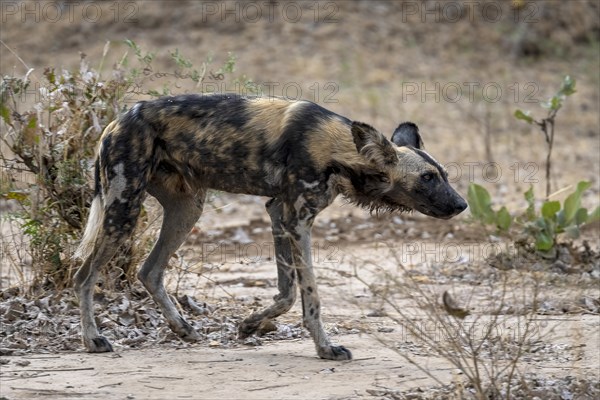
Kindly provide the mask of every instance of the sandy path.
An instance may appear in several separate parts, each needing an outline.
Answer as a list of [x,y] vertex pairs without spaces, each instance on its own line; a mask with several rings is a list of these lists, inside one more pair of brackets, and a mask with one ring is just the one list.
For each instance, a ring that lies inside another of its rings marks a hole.
[[[387,388],[404,389],[432,383],[424,374],[408,366],[401,357],[369,337],[356,335],[346,335],[343,342],[354,350],[356,360],[349,362],[326,361],[315,358],[313,344],[309,339],[270,343],[258,348],[213,349],[202,346],[181,350],[162,349],[128,350],[110,354],[93,355],[81,353],[11,357],[11,363],[2,367],[3,379],[1,394],[9,399],[54,398],[85,399],[274,399],[328,399],[357,398],[368,394],[367,390],[381,391]],[[432,371],[446,379],[450,377],[450,370],[436,359]],[[29,360],[29,365],[20,367],[15,364]]]

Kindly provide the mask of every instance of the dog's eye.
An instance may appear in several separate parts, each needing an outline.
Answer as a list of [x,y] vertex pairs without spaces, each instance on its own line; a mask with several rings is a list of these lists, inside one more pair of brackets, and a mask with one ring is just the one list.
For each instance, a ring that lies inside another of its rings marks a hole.
[[424,181],[428,182],[432,180],[433,180],[434,176],[432,173],[426,173],[421,176],[421,177]]
[[380,182],[385,183],[390,183],[390,179],[386,176],[380,176],[379,178]]

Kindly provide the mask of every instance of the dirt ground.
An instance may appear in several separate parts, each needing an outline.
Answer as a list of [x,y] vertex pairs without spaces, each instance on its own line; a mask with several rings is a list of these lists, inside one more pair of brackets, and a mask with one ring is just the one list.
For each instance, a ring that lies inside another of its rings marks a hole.
[[[207,212],[184,248],[179,251],[167,278],[168,286],[182,306],[190,298],[195,308],[183,307],[184,315],[203,336],[201,343],[183,343],[169,330],[140,285],[124,290],[127,296],[112,288],[97,296],[100,325],[115,347],[115,354],[85,354],[80,342],[77,310],[70,291],[24,303],[20,324],[7,316],[17,299],[2,303],[6,337],[2,338],[1,395],[8,399],[53,398],[207,399],[228,398],[272,399],[447,398],[461,397],[455,384],[463,381],[460,371],[436,353],[435,347],[421,339],[413,326],[432,334],[436,346],[445,346],[445,332],[419,303],[401,288],[389,287],[380,271],[387,271],[423,285],[435,304],[439,304],[442,292],[449,289],[471,314],[462,324],[484,334],[494,302],[501,298],[503,306],[514,309],[503,314],[494,335],[509,344],[519,339],[525,324],[519,309],[530,306],[531,275],[525,271],[509,271],[506,283],[476,250],[455,256],[456,243],[473,243],[480,231],[459,221],[436,221],[420,216],[404,216],[390,221],[367,218],[362,211],[339,204],[324,213],[315,226],[314,257],[318,270],[325,326],[334,341],[352,350],[354,358],[350,363],[318,360],[312,341],[301,325],[300,305],[276,320],[276,330],[240,342],[236,337],[236,326],[246,315],[269,304],[277,289],[267,221],[258,198],[221,195],[212,202],[221,214]],[[535,332],[525,341],[523,363],[533,383],[520,398],[530,398],[537,393],[542,398],[594,398],[598,393],[598,366],[600,362],[598,282],[598,255],[591,274],[581,270],[567,274],[555,269],[538,273],[542,311],[532,319]],[[411,309],[412,323],[403,320],[397,309],[383,302],[378,294],[385,288],[396,307]],[[498,355],[514,355],[514,349],[491,348],[485,358],[491,365]],[[509,296],[499,297],[502,285],[509,287]],[[211,230],[213,220],[219,220],[221,229]],[[427,371],[414,367],[405,356]],[[592,238],[598,231],[585,233]],[[400,238],[392,245],[390,237]],[[414,246],[423,246],[423,250],[415,251]],[[440,306],[434,313],[444,313]]]
[[[263,205],[266,199],[216,193],[184,247],[173,257],[166,283],[187,317],[202,335],[199,343],[187,344],[174,337],[139,285],[123,288],[106,277],[96,297],[99,326],[116,347],[113,354],[85,354],[80,343],[77,306],[71,291],[29,297],[19,290],[27,280],[4,260],[0,266],[0,399],[64,398],[73,399],[387,399],[459,398],[473,393],[458,369],[434,349],[446,346],[444,332],[430,315],[445,315],[439,299],[448,290],[470,314],[461,324],[483,332],[495,315],[501,315],[498,331],[482,351],[486,366],[503,364],[499,356],[514,355],[527,310],[536,302],[540,311],[531,323],[535,331],[524,344],[520,372],[530,378],[514,387],[515,398],[588,399],[600,397],[600,229],[597,224],[586,228],[574,246],[580,250],[586,240],[590,248],[585,259],[580,252],[560,264],[531,259],[510,268],[490,261],[498,250],[510,248],[510,238],[502,238],[469,221],[467,213],[447,222],[412,214],[376,217],[337,200],[315,223],[313,245],[325,326],[334,341],[348,347],[355,357],[350,363],[318,360],[312,341],[301,325],[300,305],[277,320],[275,330],[242,342],[236,339],[236,325],[253,311],[269,304],[277,288],[269,224]],[[176,48],[199,63],[210,53],[221,63],[229,50],[237,55],[236,69],[258,81],[301,85],[302,97],[388,132],[407,118],[419,124],[428,151],[456,173],[455,185],[464,195],[469,182],[483,183],[497,202],[513,210],[524,210],[523,192],[532,184],[541,197],[545,186],[543,167],[545,148],[541,133],[512,117],[516,107],[544,113],[528,96],[540,101],[553,93],[566,73],[576,77],[578,93],[568,99],[558,118],[553,191],[586,179],[593,183],[583,201],[590,208],[600,201],[600,77],[600,18],[597,2],[483,2],[474,9],[474,19],[464,15],[456,21],[442,2],[280,2],[272,21],[264,14],[254,23],[248,3],[193,2],[106,2],[99,17],[80,13],[93,2],[2,2],[0,69],[1,75],[25,73],[23,63],[40,71],[47,66],[77,66],[80,50],[97,61],[108,39],[116,60],[127,50],[119,41],[128,38],[159,54]],[[431,301],[424,303],[389,276],[419,283]],[[483,92],[476,89],[471,100],[465,88],[502,88],[497,101],[482,101]],[[501,174],[493,180],[483,178],[484,167],[494,160]],[[2,218],[2,236],[19,235],[19,226]],[[426,343],[414,331],[415,325],[428,332],[436,345]],[[459,101],[448,101],[457,85],[464,90]],[[147,207],[158,220],[157,207],[150,198]],[[168,56],[158,56],[157,63],[168,69]],[[297,5],[304,13],[300,19],[291,15]],[[489,12],[502,9],[499,20],[482,11]],[[327,99],[333,81],[335,103]],[[466,2],[448,2],[464,9]],[[485,137],[491,138],[491,147],[486,150]],[[402,320],[405,311],[413,322]]]

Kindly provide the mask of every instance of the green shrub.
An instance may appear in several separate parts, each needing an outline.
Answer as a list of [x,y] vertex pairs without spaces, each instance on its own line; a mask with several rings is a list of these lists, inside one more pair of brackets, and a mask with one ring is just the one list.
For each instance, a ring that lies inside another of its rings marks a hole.
[[543,134],[547,145],[546,164],[546,199],[549,198],[551,191],[551,175],[552,159],[551,159],[553,147],[555,130],[555,119],[558,112],[561,108],[566,98],[576,92],[575,88],[576,82],[570,75],[565,76],[557,93],[545,102],[539,103],[542,107],[548,110],[547,116],[543,119],[537,120],[531,116],[529,111],[525,112],[521,110],[517,109],[514,114],[517,119],[522,120],[530,124],[534,123],[539,127]]
[[491,198],[487,190],[479,185],[473,183],[469,185],[467,198],[470,211],[473,217],[484,224],[489,225],[491,224],[496,226],[496,228],[503,232],[507,232],[514,220],[504,205],[499,211],[493,211],[491,203]]
[[568,196],[562,204],[558,201],[545,200],[542,204],[540,210],[536,211],[533,188],[529,189],[524,195],[528,205],[526,211],[517,218],[513,218],[504,206],[498,211],[494,211],[491,204],[491,198],[488,191],[481,186],[473,183],[469,186],[467,199],[471,213],[474,219],[485,225],[494,225],[502,233],[506,233],[517,224],[527,236],[535,245],[536,250],[547,252],[552,251],[556,245],[560,234],[564,234],[571,239],[579,237],[581,226],[596,221],[600,219],[600,205],[590,214],[587,209],[581,206],[581,199],[584,192],[592,185],[588,182],[582,181],[577,184],[575,191]]
[[[537,250],[544,251],[551,251],[557,243],[558,235],[564,233],[567,237],[575,239],[579,237],[581,225],[582,226],[600,219],[600,205],[590,214],[586,208],[581,207],[581,197],[584,191],[588,189],[592,184],[588,182],[582,181],[577,184],[576,190],[568,196],[562,204],[558,201],[547,201],[543,202],[539,213],[535,212],[533,189],[529,189],[525,196],[528,202],[528,211],[522,217],[525,229],[529,235],[535,239],[535,246]],[[530,210],[534,210],[533,214]]]

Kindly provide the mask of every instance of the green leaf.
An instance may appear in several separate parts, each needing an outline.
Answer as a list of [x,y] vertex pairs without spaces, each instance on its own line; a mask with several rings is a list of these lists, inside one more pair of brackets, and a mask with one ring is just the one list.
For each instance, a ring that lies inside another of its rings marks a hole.
[[597,206],[595,210],[588,216],[588,220],[587,223],[590,223],[600,220],[600,206]]
[[496,223],[498,228],[503,231],[508,231],[512,223],[513,218],[512,217],[505,206],[504,206],[497,212],[496,217]]
[[40,138],[37,132],[37,117],[34,115],[29,115],[27,123],[21,133],[22,139],[24,144],[30,147],[32,147],[40,142]]
[[148,90],[147,94],[153,97],[160,97],[162,96],[161,93],[154,89],[149,89],[151,90]]
[[539,217],[541,218],[537,218],[534,222],[534,226],[535,225],[538,231],[548,230],[547,224],[547,220],[543,218]]
[[536,240],[536,249],[539,250],[546,251],[550,250],[553,246],[554,242],[552,235],[549,235],[547,232],[543,231],[537,235]]
[[233,73],[235,70],[236,56],[232,52],[228,52],[228,57],[224,64],[221,67],[216,73],[217,74]]
[[9,109],[2,103],[0,103],[0,115],[4,121],[7,125],[11,125],[11,114]]
[[554,220],[556,219],[556,214],[559,212],[560,208],[560,202],[558,201],[548,201],[543,203],[541,210],[542,216],[549,219]]
[[566,228],[565,228],[564,232],[567,236],[568,237],[572,239],[577,239],[580,235],[580,230],[578,226],[574,225],[573,225]]
[[569,96],[575,93],[576,92],[575,88],[576,82],[571,76],[567,75],[564,79],[558,92],[557,95]]
[[530,124],[534,122],[534,120],[530,115],[530,111],[524,112],[519,109],[518,109],[514,112],[514,116],[518,119],[523,120]]
[[198,71],[195,69],[193,70],[192,70],[190,78],[195,82],[198,83],[200,79],[200,75]]
[[485,224],[491,224],[494,220],[495,214],[491,207],[491,198],[487,190],[478,184],[472,183],[469,186],[467,198],[471,213],[475,218]]
[[535,219],[535,201],[533,189],[533,186],[530,186],[529,190],[524,193],[524,196],[528,204],[528,206],[524,214],[527,221],[532,221]]
[[133,40],[125,39],[124,42],[127,46],[134,50],[134,51],[137,56],[141,56],[141,49]]
[[575,224],[578,226],[585,224],[588,220],[588,210],[585,208],[579,208],[576,213],[575,218]]
[[10,199],[18,201],[19,203],[23,203],[24,202],[28,199],[28,195],[26,193],[22,192],[14,191],[10,191],[12,192],[9,192],[5,195],[6,199]]
[[187,59],[180,53],[178,48],[176,48],[175,51],[170,53],[171,57],[175,62],[177,65],[183,68],[191,68],[193,65],[191,61]]
[[566,218],[564,209],[561,209],[557,214],[557,219],[556,219],[558,226],[559,226],[563,227],[567,225],[566,222]]
[[55,85],[56,81],[56,77],[54,68],[48,68],[44,71],[44,75],[48,81],[51,85]]
[[562,105],[562,98],[561,100],[560,96],[553,96],[550,100],[550,107],[552,110],[556,110],[560,108]]
[[153,60],[155,57],[155,53],[149,52],[142,58],[143,63],[150,64]]
[[546,109],[555,110],[559,110],[562,106],[562,101],[564,96],[555,95],[547,101],[543,102],[540,102],[540,106]]
[[570,195],[567,198],[564,202],[563,208],[565,214],[564,219],[564,225],[566,226],[572,224],[578,209],[580,208],[582,194],[585,190],[591,186],[591,183],[586,181],[580,181],[577,186],[576,190]]

